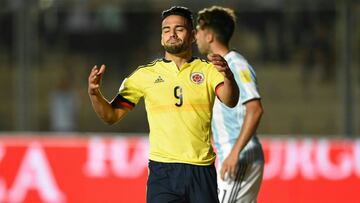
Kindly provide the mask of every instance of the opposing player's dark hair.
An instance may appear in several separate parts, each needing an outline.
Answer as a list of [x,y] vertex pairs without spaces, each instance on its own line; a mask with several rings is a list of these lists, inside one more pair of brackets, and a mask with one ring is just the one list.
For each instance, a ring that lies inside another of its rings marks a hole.
[[222,42],[228,44],[234,32],[235,28],[236,18],[235,11],[232,9],[224,7],[218,6],[213,6],[199,11],[197,17],[196,21],[198,26],[202,28],[209,28],[213,30],[217,35],[217,38]]
[[193,28],[193,14],[191,10],[186,7],[180,6],[172,6],[172,7],[168,9],[163,11],[162,14],[162,20],[163,20],[167,17],[171,15],[178,15],[186,18],[189,22],[191,28]]

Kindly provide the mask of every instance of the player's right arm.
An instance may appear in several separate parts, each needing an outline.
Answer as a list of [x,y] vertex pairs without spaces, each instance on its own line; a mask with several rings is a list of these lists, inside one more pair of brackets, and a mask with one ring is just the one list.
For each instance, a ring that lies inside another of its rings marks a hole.
[[101,93],[100,89],[101,85],[102,78],[106,68],[104,64],[99,68],[95,65],[92,69],[88,78],[88,92],[92,105],[93,108],[97,115],[106,123],[110,125],[116,123],[116,122],[121,120],[129,111],[129,109],[125,108],[114,108],[109,101],[107,101]]
[[226,61],[223,57],[218,54],[208,54],[208,58],[218,71],[223,74],[224,78],[224,85],[223,85],[219,87],[219,91],[216,91],[218,96],[219,100],[227,106],[231,108],[235,107],[237,105],[239,96],[239,89],[237,84],[234,78],[234,76],[228,65]]

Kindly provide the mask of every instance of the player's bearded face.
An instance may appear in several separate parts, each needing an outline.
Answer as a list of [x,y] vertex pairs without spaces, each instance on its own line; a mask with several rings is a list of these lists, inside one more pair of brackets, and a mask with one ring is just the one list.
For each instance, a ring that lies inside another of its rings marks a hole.
[[189,48],[190,44],[185,41],[181,39],[177,38],[170,38],[169,41],[168,39],[164,45],[164,48],[166,52],[173,54],[177,54],[181,53],[185,51]]
[[191,49],[192,38],[193,38],[191,29],[190,29],[186,18],[176,15],[172,15],[167,17],[163,20],[162,25],[161,43],[167,53],[174,54],[180,54],[186,52]]

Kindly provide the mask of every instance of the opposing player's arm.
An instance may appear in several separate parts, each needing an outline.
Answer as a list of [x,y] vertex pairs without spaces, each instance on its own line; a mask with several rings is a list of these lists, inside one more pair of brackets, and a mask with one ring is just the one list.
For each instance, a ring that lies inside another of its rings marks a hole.
[[97,115],[106,123],[110,125],[115,123],[123,118],[129,111],[129,109],[124,107],[125,108],[114,108],[114,107],[110,102],[105,99],[100,90],[102,78],[106,68],[104,64],[99,68],[95,65],[92,69],[88,78],[88,92],[92,105],[93,108]]
[[236,106],[239,98],[239,89],[237,84],[234,78],[234,76],[229,67],[225,59],[219,55],[217,54],[210,54],[209,53],[208,58],[214,65],[218,71],[224,75],[224,81],[223,85],[221,85],[216,89],[216,93],[218,97],[223,103],[229,107],[233,107]]
[[223,163],[220,170],[221,178],[224,180],[226,172],[230,174],[230,176],[235,177],[238,165],[238,158],[240,153],[249,141],[254,133],[255,133],[260,121],[261,117],[263,113],[263,108],[260,99],[256,99],[250,100],[245,103],[246,108],[246,112],[243,124],[239,135],[237,140],[230,153],[226,158]]

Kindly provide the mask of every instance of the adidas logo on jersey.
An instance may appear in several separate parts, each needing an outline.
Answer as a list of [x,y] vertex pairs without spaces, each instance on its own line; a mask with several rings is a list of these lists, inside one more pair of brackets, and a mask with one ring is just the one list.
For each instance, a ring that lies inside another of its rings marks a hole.
[[156,83],[164,82],[164,80],[160,77],[162,76],[158,76],[158,78],[153,82]]

